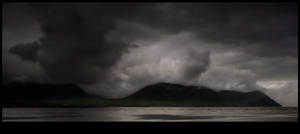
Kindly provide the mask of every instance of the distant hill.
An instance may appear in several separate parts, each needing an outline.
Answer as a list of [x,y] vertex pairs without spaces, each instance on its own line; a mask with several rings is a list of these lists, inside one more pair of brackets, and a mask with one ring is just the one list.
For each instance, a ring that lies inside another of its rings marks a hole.
[[225,91],[225,90],[218,92],[212,89],[206,87],[190,86],[185,86],[176,84],[166,83],[160,83],[156,84],[147,86],[134,94],[128,97],[127,99],[134,100],[144,100],[153,101],[151,100],[160,101],[171,101],[175,102],[179,105],[191,104],[194,106],[281,106],[279,104],[267,96],[263,93],[259,91],[254,91],[245,93],[236,91]]
[[74,84],[55,84],[43,83],[21,82],[14,82],[8,84],[2,85],[2,98],[3,106],[6,107],[55,107],[68,106],[71,104],[74,106],[83,106],[88,104],[86,102],[80,103],[83,101],[93,99],[101,100],[105,98],[103,98],[89,95],[85,93],[83,89]]
[[19,82],[17,83],[13,83],[5,85],[3,85],[3,89],[2,94],[3,92],[3,97],[7,99],[25,99],[32,100],[47,99],[51,99],[58,98],[56,99],[63,98],[76,98],[89,97],[89,95],[84,92],[81,88],[74,84],[58,84],[38,83]]
[[127,97],[122,99],[107,99],[97,96],[92,96],[86,93],[79,87],[73,84],[48,84],[26,83],[13,83],[6,85],[2,85],[2,101],[5,107],[21,107],[25,106],[34,107],[63,107],[67,106],[74,107],[121,106],[280,106],[279,104],[261,92],[260,91],[256,91],[245,93],[234,91],[222,91],[218,92],[210,88],[193,86],[186,86],[168,83],[161,83],[150,85]]

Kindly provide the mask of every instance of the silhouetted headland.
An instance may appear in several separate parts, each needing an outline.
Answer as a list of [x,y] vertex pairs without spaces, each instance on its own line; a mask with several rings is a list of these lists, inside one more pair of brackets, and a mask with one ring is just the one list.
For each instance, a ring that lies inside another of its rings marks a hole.
[[177,84],[165,83],[159,83],[147,86],[135,93],[123,99],[109,99],[97,96],[90,95],[84,92],[84,90],[73,84],[48,84],[26,83],[9,83],[11,84],[2,85],[3,101],[4,107],[94,107],[117,106],[180,106],[182,107],[189,106],[193,107],[208,106],[216,107],[221,106],[236,106],[240,107],[243,106],[247,107],[258,106],[281,106],[279,104],[263,93],[259,91],[253,91],[245,93],[243,92],[223,90],[224,91],[217,91],[206,87],[198,86],[186,86]]

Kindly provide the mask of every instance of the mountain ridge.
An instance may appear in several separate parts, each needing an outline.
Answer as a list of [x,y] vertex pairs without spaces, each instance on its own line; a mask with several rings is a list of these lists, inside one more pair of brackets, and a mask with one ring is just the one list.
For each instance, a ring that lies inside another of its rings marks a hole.
[[171,83],[162,82],[159,83],[148,85],[129,96],[121,99],[109,99],[98,96],[95,96],[85,93],[83,89],[74,84],[57,84],[17,83],[19,84],[14,83],[7,85],[2,85],[2,89],[4,106],[47,106],[72,106],[76,107],[87,106],[155,106],[282,106],[260,91],[254,91],[245,93],[236,91],[218,91],[202,86],[195,86],[187,85],[189,86]]
[[[163,83],[157,83],[143,88],[137,92],[129,96],[128,99],[139,100],[158,100],[179,101],[177,102],[183,101],[187,101],[192,100],[195,105],[204,106],[280,106],[280,105],[262,92],[257,90],[244,93],[243,92],[233,91],[225,90],[227,91],[216,91],[212,89],[202,86],[186,86],[177,84]],[[199,103],[195,103],[196,100]],[[202,102],[208,102],[206,103],[200,103]]]

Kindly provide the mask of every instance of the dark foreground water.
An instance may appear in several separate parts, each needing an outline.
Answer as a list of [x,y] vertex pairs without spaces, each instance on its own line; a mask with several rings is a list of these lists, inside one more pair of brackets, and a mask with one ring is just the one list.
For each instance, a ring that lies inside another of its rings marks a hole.
[[5,121],[169,121],[214,121],[218,122],[253,121],[264,121],[268,122],[277,121],[298,121],[298,108],[296,107],[293,108],[289,107],[108,107],[104,108],[2,108],[2,120]]

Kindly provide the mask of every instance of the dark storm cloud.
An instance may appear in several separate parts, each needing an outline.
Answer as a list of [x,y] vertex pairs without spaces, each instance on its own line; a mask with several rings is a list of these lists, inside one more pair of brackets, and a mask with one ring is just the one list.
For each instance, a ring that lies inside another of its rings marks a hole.
[[37,54],[40,48],[40,45],[36,42],[29,44],[18,44],[14,47],[11,48],[9,52],[13,53],[11,54],[16,54],[20,56],[23,60],[29,60],[35,62],[37,59]]
[[[191,3],[183,4],[174,3],[172,4],[158,5],[158,6],[162,13],[160,14],[155,14],[158,21],[146,19],[141,19],[147,23],[156,27],[166,28],[169,30],[178,32],[183,30],[196,32],[201,39],[213,42],[217,42],[229,45],[237,46],[240,45],[257,44],[256,48],[251,51],[252,53],[261,55],[262,56],[291,56],[298,57],[298,52],[294,48],[298,46],[298,37],[297,39],[298,32],[297,5],[292,3],[290,4],[252,4],[243,3],[241,4],[230,3],[217,4],[198,3],[189,4]],[[273,51],[262,51],[265,49],[270,49]],[[286,48],[282,49],[283,44]]]
[[89,5],[79,6],[76,4],[45,4],[33,5],[29,5],[40,14],[37,15],[41,23],[41,28],[44,36],[39,39],[40,45],[36,42],[25,44],[17,45],[11,48],[10,52],[20,55],[22,59],[27,60],[35,61],[39,62],[48,75],[56,82],[92,83],[104,77],[111,66],[119,59],[123,52],[125,52],[129,45],[115,39],[114,42],[107,42],[104,35],[111,29],[114,27],[114,19],[123,15],[129,15],[131,9],[137,7],[132,5],[124,7],[125,6],[106,4],[97,6]]
[[[73,3],[66,4],[60,3],[53,4],[44,3],[40,4],[5,5],[11,12],[3,13],[6,15],[5,20],[12,20],[5,23],[10,31],[17,25],[21,25],[26,18],[35,19],[40,27],[41,34],[36,41],[21,41],[10,46],[10,54],[17,55],[26,62],[10,60],[7,66],[14,66],[22,63],[38,65],[53,82],[71,82],[79,84],[90,93],[102,95],[111,92],[115,98],[125,96],[144,86],[157,82],[165,81],[186,84],[203,84],[222,89],[248,90],[243,87],[256,87],[255,82],[262,79],[271,81],[275,79],[284,80],[298,79],[296,75],[298,63],[298,33],[297,4],[289,3],[268,4],[258,3],[157,3]],[[17,14],[23,12],[19,17],[20,22],[13,21]],[[292,84],[294,93],[295,84]],[[30,30],[26,31],[30,35]]]

